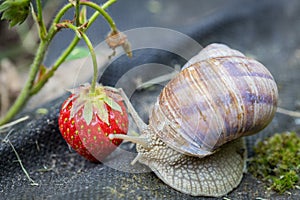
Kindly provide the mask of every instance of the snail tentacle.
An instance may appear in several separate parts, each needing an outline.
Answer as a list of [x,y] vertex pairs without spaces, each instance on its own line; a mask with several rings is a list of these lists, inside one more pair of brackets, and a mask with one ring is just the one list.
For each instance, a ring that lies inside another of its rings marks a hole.
[[146,149],[151,149],[151,145],[149,141],[148,142],[148,138],[141,136],[133,136],[121,134],[111,134],[107,137],[110,137],[108,138],[112,140],[115,139],[121,139],[127,141],[129,141],[133,143],[138,144],[142,146]]
[[147,124],[143,121],[136,111],[128,98],[126,94],[123,90],[124,89],[120,88],[118,90],[120,95],[121,95],[123,99],[125,104],[127,107],[128,111],[131,115],[136,124],[140,131],[142,131],[146,129],[147,128]]

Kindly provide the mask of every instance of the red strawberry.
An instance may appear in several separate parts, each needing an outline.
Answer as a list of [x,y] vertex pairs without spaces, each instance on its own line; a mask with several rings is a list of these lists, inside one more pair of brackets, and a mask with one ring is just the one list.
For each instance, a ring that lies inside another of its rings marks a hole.
[[69,98],[64,102],[60,111],[59,121],[59,128],[62,135],[69,145],[85,158],[93,162],[97,162],[101,161],[111,153],[123,141],[119,139],[110,140],[107,135],[117,133],[126,134],[128,130],[128,116],[124,104],[120,95],[115,92],[111,87],[97,86],[94,93],[90,93],[90,85],[83,85],[73,91]]

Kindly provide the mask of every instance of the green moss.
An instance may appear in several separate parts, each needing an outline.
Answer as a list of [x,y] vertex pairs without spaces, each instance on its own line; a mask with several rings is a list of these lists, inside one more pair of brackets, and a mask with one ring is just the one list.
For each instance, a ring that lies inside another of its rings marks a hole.
[[250,159],[249,166],[249,172],[266,182],[270,188],[280,193],[284,193],[286,190],[291,189],[300,184],[300,137],[294,132],[286,132],[281,134],[277,134],[265,140],[258,143],[254,149],[255,153],[254,157]]

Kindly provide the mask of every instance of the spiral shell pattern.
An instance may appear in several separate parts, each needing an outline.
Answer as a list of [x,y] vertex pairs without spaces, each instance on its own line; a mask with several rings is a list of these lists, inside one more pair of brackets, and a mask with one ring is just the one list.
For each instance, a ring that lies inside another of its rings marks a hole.
[[150,129],[158,135],[162,141],[174,149],[184,154],[202,157],[212,154],[219,147],[224,144],[240,137],[253,134],[258,132],[267,126],[271,121],[276,111],[278,95],[277,86],[270,72],[262,64],[255,60],[247,57],[243,54],[224,45],[218,44],[211,44],[202,50],[199,54],[194,57],[184,66],[182,71],[164,87],[151,113],[149,124]]

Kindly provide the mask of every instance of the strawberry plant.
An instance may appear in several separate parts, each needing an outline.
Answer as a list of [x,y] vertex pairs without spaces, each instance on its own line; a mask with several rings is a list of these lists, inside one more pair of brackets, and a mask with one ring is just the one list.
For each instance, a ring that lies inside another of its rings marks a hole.
[[[111,17],[105,10],[117,1],[115,0],[109,0],[101,6],[92,1],[82,0],[67,0],[68,3],[61,8],[57,13],[50,25],[46,25],[44,21],[42,5],[41,0],[35,0],[35,4],[32,4],[30,0],[5,0],[0,2],[0,12],[2,15],[2,19],[5,19],[9,21],[11,27],[15,26],[24,22],[29,15],[31,15],[38,29],[39,37],[39,44],[35,56],[31,65],[28,78],[22,90],[19,95],[4,117],[0,119],[0,126],[8,122],[17,114],[30,98],[32,96],[40,91],[40,90],[53,75],[59,67],[68,57],[82,38],[87,45],[93,60],[94,70],[94,74],[90,89],[92,95],[95,91],[97,74],[97,63],[93,47],[88,37],[85,33],[86,31],[101,14],[110,27],[111,30],[106,39],[108,46],[114,50],[117,46],[122,46],[128,55],[131,56],[130,46],[125,35],[118,30],[115,23]],[[52,66],[45,67],[43,63],[47,50],[52,40],[61,29],[71,29],[76,33],[73,39],[68,46],[57,59]],[[74,19],[63,19],[65,13],[72,9],[74,10]],[[86,6],[94,10],[94,13],[87,19]]]
[[[57,13],[48,29],[47,29],[43,19],[41,0],[36,0],[35,5],[31,4],[30,0],[4,0],[0,6],[0,12],[2,12],[2,19],[7,19],[10,23],[10,27],[24,22],[30,12],[38,28],[40,41],[37,51],[31,66],[28,79],[24,87],[15,102],[7,113],[0,121],[1,125],[11,120],[18,111],[22,108],[32,95],[36,94],[45,84],[58,68],[65,60],[70,58],[70,55],[76,46],[79,40],[83,39],[87,46],[92,59],[94,73],[91,84],[84,84],[72,90],[72,94],[62,105],[58,122],[61,133],[64,138],[70,146],[87,159],[93,162],[97,162],[101,161],[115,149],[123,140],[118,139],[112,140],[108,138],[109,134],[119,133],[126,134],[128,129],[128,118],[124,104],[116,89],[102,86],[97,84],[98,73],[96,55],[92,44],[88,36],[85,32],[93,23],[99,15],[102,15],[112,29],[106,38],[107,45],[115,52],[115,48],[121,45],[129,57],[131,54],[130,45],[125,34],[119,31],[110,15],[104,10],[117,0],[109,0],[101,6],[91,1],[81,0],[69,0],[67,4]],[[62,29],[72,29],[76,35],[69,45],[52,66],[46,67],[42,64],[50,43],[55,36]],[[62,19],[66,12],[72,8],[74,11],[74,19]],[[95,12],[88,20],[85,7],[91,7]]]

